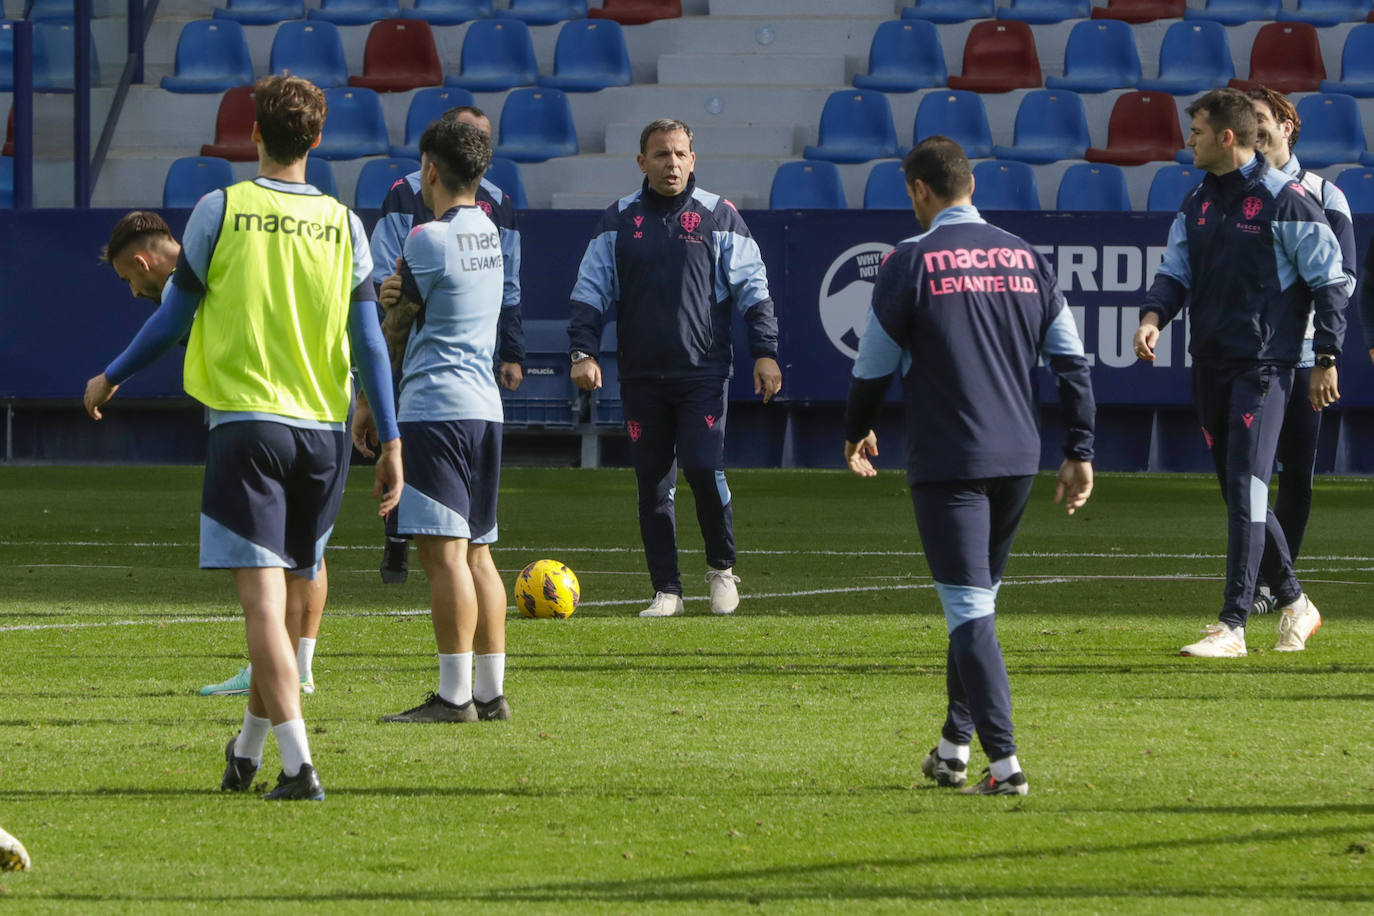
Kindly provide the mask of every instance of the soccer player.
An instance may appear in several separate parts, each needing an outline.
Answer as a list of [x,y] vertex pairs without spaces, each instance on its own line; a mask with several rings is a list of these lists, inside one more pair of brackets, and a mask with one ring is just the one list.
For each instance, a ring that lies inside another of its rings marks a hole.
[[32,865],[28,852],[20,841],[2,828],[0,828],[0,871],[10,871],[27,870]]
[[[498,320],[502,307],[503,259],[499,229],[477,204],[476,194],[492,153],[488,133],[460,121],[442,120],[430,125],[421,137],[420,189],[427,206],[440,217],[415,227],[406,242],[400,266],[400,301],[389,308],[385,324],[408,333],[400,386],[399,421],[406,443],[406,482],[397,511],[399,532],[414,535],[420,560],[430,583],[432,620],[439,654],[439,686],[418,706],[382,719],[388,722],[467,722],[510,719],[510,708],[504,694],[506,591],[490,552],[496,538],[503,413],[499,390],[491,368]],[[368,437],[355,423],[355,440]]]
[[679,463],[692,490],[705,547],[711,612],[730,615],[739,604],[731,495],[725,479],[724,452],[728,383],[733,370],[732,311],[748,322],[755,391],[767,403],[782,386],[777,357],[777,325],[759,249],[732,203],[696,186],[691,128],[679,120],[659,119],[643,128],[637,162],[645,176],[642,187],[609,207],[585,253],[572,296],[569,331],[573,382],[589,392],[602,385],[597,356],[606,312],[616,308],[621,390],[638,490],[639,520],[654,596],[641,617],[666,617],[684,613],[675,534],[675,495]]
[[86,385],[85,406],[94,420],[124,380],[153,361],[190,331],[184,370],[185,390],[209,408],[211,425],[201,517],[200,567],[231,569],[245,618],[252,676],[242,730],[226,744],[222,790],[248,791],[259,766],[268,729],[276,736],[283,769],[267,800],[323,799],[325,793],[312,762],[301,706],[296,659],[286,625],[286,572],[308,579],[316,574],[341,501],[348,463],[348,438],[344,427],[350,399],[350,350],[357,359],[365,388],[374,394],[382,442],[374,489],[384,513],[396,505],[403,480],[399,438],[390,404],[390,372],[378,324],[370,254],[360,221],[346,208],[305,182],[306,155],[318,144],[326,110],[323,93],[303,78],[273,75],[256,82],[254,138],[260,159],[257,178],[206,194],[191,213],[171,287],[161,305],[125,351]]
[[1169,233],[1165,257],[1146,296],[1133,344],[1138,358],[1153,360],[1161,328],[1189,304],[1194,407],[1211,453],[1228,511],[1226,581],[1218,624],[1207,626],[1204,638],[1181,649],[1183,655],[1214,658],[1244,657],[1247,653],[1244,632],[1259,574],[1269,583],[1280,612],[1277,651],[1302,651],[1322,619],[1296,577],[1284,532],[1268,502],[1268,486],[1296,364],[1301,359],[1308,316],[1313,313],[1315,363],[1306,395],[1312,410],[1320,410],[1339,398],[1336,363],[1345,331],[1344,309],[1354,281],[1344,270],[1340,245],[1317,201],[1292,177],[1272,167],[1255,148],[1258,128],[1253,102],[1237,90],[1213,90],[1187,107],[1192,121],[1189,143],[1196,166],[1209,174],[1185,198]]
[[[131,211],[117,222],[101,255],[101,260],[111,265],[120,279],[127,283],[134,296],[160,304],[170,288],[171,278],[181,254],[181,247],[160,215],[150,211]],[[314,651],[327,594],[327,573],[325,561],[321,559],[320,570],[315,579],[288,577],[286,623],[295,645],[302,692],[309,695],[315,690],[312,671]],[[202,696],[247,694],[251,679],[251,665],[223,682],[202,687],[199,692]]]
[[[500,361],[496,371],[501,387],[517,391],[523,379],[524,346],[521,313],[521,289],[520,284],[521,242],[514,203],[496,184],[483,177],[476,192],[477,205],[496,225],[500,234],[504,266],[502,309],[497,334],[497,352]],[[416,170],[395,183],[383,201],[382,216],[373,231],[371,243],[374,265],[374,280],[380,285],[391,275],[412,227],[433,220],[436,214],[426,205],[421,189],[421,173]],[[381,572],[382,582],[389,584],[405,583],[408,573],[408,539],[399,535],[395,529],[396,517],[388,514]],[[441,119],[469,124],[491,136],[490,120],[481,108],[464,105],[444,111]],[[366,426],[367,418],[364,414],[360,424]]]
[[879,445],[872,427],[893,371],[901,371],[906,404],[907,472],[918,528],[948,625],[947,715],[939,743],[921,763],[925,776],[948,788],[964,785],[975,730],[990,762],[986,776],[964,794],[1028,794],[1013,735],[1009,682],[995,628],[995,600],[1019,521],[1029,498],[1040,455],[1035,369],[1042,355],[1056,376],[1067,438],[1055,495],[1071,516],[1091,496],[1095,413],[1089,370],[1077,328],[1050,267],[1029,243],[984,221],[971,202],[973,179],[967,156],[953,139],[933,135],[916,146],[903,161],[907,190],[924,233],[901,242],[885,259],[876,278],[871,311],[853,371],[845,419],[845,458],[854,474],[872,478]]
[[[1303,121],[1286,95],[1265,87],[1248,91],[1257,119],[1257,149],[1274,169],[1298,181],[1320,206],[1340,245],[1343,269],[1352,279],[1357,275],[1358,263],[1352,218],[1346,196],[1335,184],[1303,168],[1292,150],[1298,139]],[[1310,513],[1321,412],[1312,408],[1307,399],[1299,394],[1289,397],[1276,449],[1278,485],[1273,511],[1287,542],[1295,566]],[[1314,321],[1310,310],[1300,358],[1295,367],[1292,391],[1307,392],[1316,356],[1313,350]],[[1258,581],[1251,613],[1267,613],[1275,608],[1275,600],[1262,575]],[[1322,355],[1322,365],[1334,365],[1334,356]]]

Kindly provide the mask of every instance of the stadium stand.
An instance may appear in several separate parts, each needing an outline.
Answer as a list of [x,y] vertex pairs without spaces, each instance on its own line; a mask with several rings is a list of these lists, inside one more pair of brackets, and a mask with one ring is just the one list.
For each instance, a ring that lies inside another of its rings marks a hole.
[[960,143],[970,158],[985,158],[992,155],[992,140],[987,111],[981,96],[974,92],[958,90],[944,90],[927,93],[922,99],[915,117],[913,132],[913,145],[932,135],[944,135]]
[[251,86],[245,85],[226,91],[220,101],[216,117],[214,142],[201,147],[201,156],[224,158],[231,161],[253,161],[257,159],[257,152],[251,136],[251,129],[256,117]]
[[[35,23],[33,30],[33,85],[35,90],[48,91],[70,90],[74,88],[75,51],[74,30],[70,22],[44,21]],[[90,49],[90,71],[93,84],[100,84],[100,72],[97,51],[93,34]]]
[[[571,429],[577,424],[579,403],[569,372],[567,326],[565,321],[542,319],[528,319],[523,322],[526,357],[524,364],[525,378],[517,391],[501,390],[506,425],[517,428],[535,427]],[[606,355],[603,351],[599,360],[603,368],[603,386],[606,380]]]
[[376,92],[365,88],[332,88],[324,91],[328,111],[320,143],[312,152],[311,156],[334,160],[359,158],[364,156],[385,155],[390,151],[385,118],[380,100]]
[[174,161],[168,171],[164,182],[162,206],[166,208],[191,208],[207,193],[213,190],[226,187],[235,181],[231,164],[226,160],[214,157],[183,157]]
[[418,160],[410,158],[383,158],[369,160],[363,165],[356,182],[353,206],[358,209],[380,209],[390,188],[398,181],[402,180],[410,173],[419,169],[420,165]]
[[465,88],[475,92],[501,91],[520,86],[532,86],[538,82],[538,66],[529,27],[522,21],[507,19],[476,20],[468,28],[463,39],[460,73],[446,77],[445,85]]
[[588,0],[510,0],[510,8],[497,11],[497,15],[521,20],[530,25],[548,25],[568,20],[588,18]]
[[561,91],[554,89],[517,89],[508,93],[500,118],[500,141],[493,154],[519,162],[540,162],[552,158],[576,155],[580,149],[568,99]]
[[1307,23],[1319,27],[1333,26],[1343,22],[1362,21],[1372,13],[1370,0],[1298,0],[1296,11],[1280,10],[1276,17],[1278,21],[1294,21]]
[[370,29],[364,54],[364,73],[360,76],[350,76],[348,85],[382,92],[401,92],[423,87],[436,87],[443,83],[443,72],[430,25],[424,21],[395,18],[378,21]]
[[1039,88],[1042,84],[1042,75],[1034,36],[1029,24],[1013,21],[981,21],[972,27],[965,42],[961,75],[949,77],[949,88],[992,93],[1006,92],[1020,88]]
[[796,161],[784,163],[778,167],[771,186],[769,200],[769,209],[844,209],[847,205],[839,171],[835,164],[827,161]]
[[1047,89],[1030,91],[1023,98],[1016,114],[1013,146],[993,146],[992,154],[995,158],[1030,163],[1048,163],[1063,159],[1081,159],[1091,141],[1082,99],[1075,92]]
[[32,22],[71,22],[74,17],[74,10],[75,6],[73,0],[33,0],[27,6],[25,18]]
[[304,0],[227,0],[227,5],[214,9],[213,18],[231,20],[246,25],[258,25],[275,24],[283,21],[304,18],[305,14]]
[[1352,213],[1374,214],[1374,168],[1364,167],[1345,169],[1337,177],[1335,183],[1346,195]]
[[1225,27],[1219,23],[1205,21],[1176,22],[1167,29],[1160,48],[1157,78],[1140,80],[1139,89],[1146,91],[1166,92],[1177,95],[1188,95],[1226,86],[1236,75]]
[[1176,164],[1162,166],[1156,171],[1149,188],[1147,210],[1172,212],[1178,210],[1185,194],[1201,181],[1205,173],[1195,167]]
[[1280,8],[1280,0],[1208,0],[1203,8],[1189,8],[1185,13],[1186,19],[1207,19],[1229,25],[1237,25],[1252,21],[1274,20]]
[[865,90],[840,90],[829,95],[822,112],[819,127],[819,144],[805,146],[804,157],[809,159],[843,163],[854,163],[898,156],[899,152],[891,108],[886,96],[880,92]]
[[628,51],[620,24],[612,20],[586,20],[567,21],[560,29],[555,51],[553,75],[539,77],[539,85],[568,92],[593,92],[612,86],[629,86],[632,82],[632,72]]
[[618,369],[618,353],[617,322],[611,321],[604,326],[601,339],[599,360],[603,370],[603,382],[601,388],[593,392],[590,412],[593,425],[604,427],[620,427],[625,421]]
[[864,209],[891,209],[906,210],[911,208],[912,204],[906,190],[905,177],[900,161],[891,160],[875,163],[870,170],[865,185],[863,203]]
[[1088,148],[1083,157],[1089,162],[1122,165],[1139,165],[1147,162],[1173,159],[1183,144],[1178,107],[1170,94],[1133,91],[1121,95],[1114,104],[1108,126],[1108,144],[1106,148]]
[[1305,168],[1321,168],[1342,163],[1359,163],[1366,152],[1365,131],[1356,99],[1345,94],[1315,94],[1306,96],[1297,102],[1296,108],[1302,123],[1302,128],[1294,151]]
[[1374,97],[1374,23],[1364,23],[1353,28],[1346,37],[1341,57],[1341,77],[1339,81],[1324,80],[1318,85],[1321,92],[1336,92],[1362,98]]
[[13,46],[14,38],[13,25],[10,21],[0,20],[0,92],[10,92],[13,88]]
[[11,105],[6,121],[6,127],[3,148],[0,148],[0,155],[11,158],[14,154],[14,111]]
[[1033,169],[1025,162],[994,160],[979,162],[973,169],[974,185],[973,204],[981,210],[1040,210],[1038,187]]
[[13,206],[13,193],[14,175],[13,171],[14,159],[7,155],[0,158],[0,208],[9,208]]
[[420,136],[430,123],[440,118],[445,111],[455,107],[475,104],[473,94],[464,89],[443,87],[422,88],[412,95],[406,117],[403,143],[390,145],[389,156],[394,157],[419,158],[418,144]]
[[1052,76],[1045,78],[1045,87],[1052,89],[1063,89],[1081,93],[1105,92],[1112,89],[1136,87],[1141,78],[1141,66],[1131,26],[1124,22],[1113,20],[1085,20],[1075,23],[1069,36],[1065,51],[1065,75],[1061,77]]
[[1091,6],[1089,0],[1011,0],[1010,6],[998,9],[996,15],[997,19],[1021,21],[1030,24],[1051,24],[1072,19],[1085,19],[1089,17]]
[[269,69],[271,73],[281,73],[288,70],[294,75],[308,79],[323,89],[347,86],[348,67],[338,29],[332,22],[315,20],[284,22],[278,25],[271,49]]
[[317,8],[310,8],[307,13],[308,19],[328,21],[338,25],[356,25],[367,24],[386,19],[399,17],[399,9],[396,0],[321,0],[321,6]]
[[500,188],[506,194],[510,197],[517,210],[528,208],[528,201],[518,165],[512,160],[494,155],[485,177]]
[[337,184],[332,165],[329,160],[316,156],[307,157],[306,171],[306,181],[325,194],[337,198],[338,196]]
[[948,79],[945,59],[938,31],[933,23],[922,20],[891,20],[881,24],[875,33],[870,47],[868,73],[854,76],[854,85],[859,88],[887,92],[908,92],[945,85]]
[[974,19],[988,19],[995,15],[995,0],[915,0],[914,6],[902,9],[902,18],[927,20],[933,23],[956,23]]
[[591,9],[587,12],[590,18],[612,19],[623,25],[639,25],[663,19],[682,18],[683,12],[681,0],[604,0],[603,7],[596,9]]
[[162,77],[161,86],[172,92],[218,93],[253,81],[253,64],[242,26],[236,21],[208,19],[188,22],[183,28],[177,44],[176,57],[176,75]]
[[1230,87],[1247,90],[1265,86],[1284,93],[1317,91],[1326,73],[1316,28],[1310,24],[1272,22],[1260,28],[1251,49],[1249,78],[1230,80]]
[[456,25],[477,19],[487,18],[493,15],[493,7],[492,0],[416,0],[414,7],[401,9],[401,17],[424,20],[435,26]]
[[1110,164],[1080,163],[1069,167],[1064,174],[1059,185],[1056,207],[1061,210],[1098,211],[1130,211],[1131,207],[1125,174],[1120,167]]
[[1142,24],[1162,19],[1180,18],[1184,16],[1187,6],[1187,0],[1109,0],[1107,7],[1093,7],[1091,17],[1095,19],[1117,19],[1130,23]]

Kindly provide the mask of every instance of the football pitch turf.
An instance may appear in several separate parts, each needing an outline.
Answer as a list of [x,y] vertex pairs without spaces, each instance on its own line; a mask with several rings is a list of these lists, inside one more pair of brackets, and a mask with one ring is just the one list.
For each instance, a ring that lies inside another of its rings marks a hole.
[[[1369,912],[1374,903],[1373,481],[1320,478],[1299,573],[1326,621],[1302,654],[1273,653],[1275,617],[1252,618],[1245,660],[1179,658],[1219,608],[1226,522],[1215,482],[1203,476],[1100,475],[1093,500],[1072,519],[1050,504],[1052,478],[1039,478],[999,597],[999,629],[1011,676],[1020,756],[1032,790],[1027,798],[965,798],[923,780],[918,767],[943,722],[945,631],[900,473],[863,481],[839,471],[731,471],[743,604],[734,618],[711,618],[706,607],[702,552],[686,487],[678,490],[688,617],[645,621],[633,615],[650,597],[638,539],[631,471],[505,470],[497,562],[509,587],[522,565],[548,555],[579,573],[584,603],[570,621],[508,620],[510,723],[383,725],[377,717],[412,706],[438,683],[424,574],[396,588],[378,582],[380,527],[368,496],[371,469],[355,469],[329,554],[332,590],[314,665],[318,692],[303,703],[315,760],[329,796],[324,803],[271,804],[218,792],[224,744],[241,722],[243,698],[199,698],[195,688],[231,675],[245,660],[243,631],[227,574],[195,570],[199,468],[0,468],[0,824],[28,845],[33,871],[0,875],[0,912],[733,912]],[[271,739],[259,778],[267,788],[280,766]],[[972,775],[987,764],[975,744]]]

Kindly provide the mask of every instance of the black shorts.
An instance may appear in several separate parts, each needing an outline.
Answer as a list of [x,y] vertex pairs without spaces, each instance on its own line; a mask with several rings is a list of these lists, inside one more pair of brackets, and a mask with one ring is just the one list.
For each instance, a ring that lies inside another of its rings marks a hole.
[[497,540],[497,504],[501,461],[502,423],[477,420],[411,421],[399,423],[402,436],[405,481],[398,510],[398,531],[403,533],[468,539],[473,544],[491,544]]

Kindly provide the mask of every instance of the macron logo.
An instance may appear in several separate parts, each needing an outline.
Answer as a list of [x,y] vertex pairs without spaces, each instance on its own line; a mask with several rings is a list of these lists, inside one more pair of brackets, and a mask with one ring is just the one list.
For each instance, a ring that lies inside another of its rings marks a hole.
[[1010,268],[1033,269],[1034,265],[1030,252],[1024,249],[1000,248],[978,249],[962,249],[926,251],[924,255],[924,266],[926,271],[942,271],[956,269],[1005,267]]

